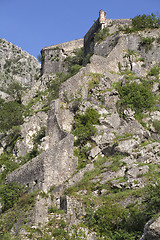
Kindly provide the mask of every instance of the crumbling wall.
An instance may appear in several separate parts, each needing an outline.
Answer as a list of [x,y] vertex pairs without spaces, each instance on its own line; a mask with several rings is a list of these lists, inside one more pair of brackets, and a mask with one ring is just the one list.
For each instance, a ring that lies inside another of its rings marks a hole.
[[20,184],[30,188],[31,191],[38,189],[40,189],[46,192],[50,189],[51,186],[57,186],[61,184],[71,176],[77,167],[77,159],[74,155],[74,136],[70,134],[68,135],[51,148],[48,149],[32,160],[16,170],[11,173],[7,175],[7,183],[16,182]]
[[7,175],[6,182],[8,183],[12,182],[16,182],[20,184],[26,186],[24,187],[29,187],[31,191],[33,190],[42,189],[42,184],[44,180],[44,164],[43,157],[44,153],[43,153],[29,162],[28,162],[21,167],[17,169],[11,173]]

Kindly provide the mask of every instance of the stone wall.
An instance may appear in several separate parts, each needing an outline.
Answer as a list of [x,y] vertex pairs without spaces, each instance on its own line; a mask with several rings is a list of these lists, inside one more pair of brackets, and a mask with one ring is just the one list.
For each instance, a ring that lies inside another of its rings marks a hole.
[[41,155],[37,157],[31,161],[25,164],[21,167],[12,172],[13,173],[8,174],[6,179],[7,183],[14,182],[16,182],[20,184],[26,186],[24,187],[29,187],[31,191],[33,190],[42,189],[42,184],[44,181],[44,166],[43,155],[45,154],[41,154]]
[[94,37],[95,33],[99,30],[101,25],[100,25],[99,21],[99,17],[97,20],[92,26],[89,30],[84,37],[84,57],[85,57],[88,55],[86,54],[93,53],[94,47]]
[[74,156],[74,136],[70,134],[68,135],[51,148],[48,149],[32,160],[16,170],[9,174],[8,174],[6,179],[7,183],[16,182],[20,184],[30,188],[31,191],[38,189],[40,189],[46,192],[50,189],[51,186],[57,186],[61,184],[71,176],[77,167],[77,160]]
[[74,54],[74,51],[75,49],[83,47],[83,39],[79,39],[75,40],[47,47],[43,48],[41,51],[42,57],[43,55],[42,67],[41,72],[42,70],[42,74],[48,74],[60,72],[67,72],[67,66],[65,66],[65,62],[64,61],[66,57]]

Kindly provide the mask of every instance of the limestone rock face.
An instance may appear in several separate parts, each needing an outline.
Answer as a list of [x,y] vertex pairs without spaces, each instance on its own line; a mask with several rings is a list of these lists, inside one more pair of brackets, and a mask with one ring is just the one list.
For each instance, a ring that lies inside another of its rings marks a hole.
[[154,221],[155,220],[150,220],[145,226],[144,233],[141,239],[139,240],[159,240],[160,238],[160,217],[159,217]]
[[47,118],[47,114],[43,112],[39,112],[30,117],[26,118],[24,123],[21,127],[21,137],[22,139],[17,141],[16,145],[15,146],[15,151],[17,152],[17,156],[25,156],[27,152],[31,151],[33,147],[34,143],[33,144],[33,139],[37,132],[41,130],[41,128],[45,127],[46,126]]
[[1,78],[0,87],[7,88],[8,84],[9,84],[14,81],[21,83],[23,87],[31,87],[34,83],[39,75],[40,71],[40,65],[35,57],[32,56],[18,47],[9,42],[4,39],[0,39],[0,50],[1,48],[0,55],[0,72]]

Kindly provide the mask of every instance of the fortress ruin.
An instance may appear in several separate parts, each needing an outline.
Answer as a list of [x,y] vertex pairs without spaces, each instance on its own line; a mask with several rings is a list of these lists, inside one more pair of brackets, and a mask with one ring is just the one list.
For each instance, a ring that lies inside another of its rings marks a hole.
[[67,72],[67,66],[66,66],[64,61],[67,56],[71,56],[74,55],[74,50],[78,48],[84,48],[84,57],[86,57],[89,53],[92,54],[94,53],[94,47],[95,43],[94,41],[95,33],[104,28],[108,27],[110,28],[110,32],[111,34],[117,30],[120,25],[129,25],[133,22],[132,21],[131,19],[108,19],[106,18],[106,14],[107,13],[102,10],[100,10],[98,19],[96,20],[89,30],[85,35],[84,38],[66,42],[64,43],[53,45],[48,47],[44,47],[41,51],[42,57],[43,55],[42,68],[42,74],[48,74],[60,72]]

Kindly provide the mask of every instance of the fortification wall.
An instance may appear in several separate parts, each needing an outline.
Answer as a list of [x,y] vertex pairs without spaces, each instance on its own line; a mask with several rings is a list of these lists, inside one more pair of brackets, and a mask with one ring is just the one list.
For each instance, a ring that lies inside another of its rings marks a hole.
[[99,22],[99,17],[97,20],[92,26],[89,30],[84,37],[84,57],[86,57],[88,53],[91,53],[92,54],[94,50],[94,39],[95,33],[99,30],[101,26]]
[[83,47],[83,39],[79,39],[75,40],[59,44],[58,44],[43,48],[41,51],[42,57],[43,55],[42,68],[42,74],[48,74],[60,72],[67,72],[67,66],[65,66],[65,62],[64,61],[67,56],[75,54],[74,53],[74,51],[75,49]]
[[17,169],[11,173],[7,175],[6,182],[8,183],[12,182],[16,182],[20,184],[30,188],[31,192],[33,190],[42,189],[42,184],[44,181],[44,165],[43,156],[44,154],[42,153],[41,155],[35,158],[29,162],[25,164],[21,167]]
[[105,12],[102,10],[100,10],[99,13],[99,17],[95,23],[92,26],[89,30],[84,37],[84,55],[86,58],[87,54],[91,54],[91,56],[94,52],[95,43],[94,41],[95,33],[99,31],[97,30],[103,29],[106,27],[110,28],[109,29],[109,33],[111,34],[117,31],[119,25],[129,25],[133,22],[132,21],[131,19],[106,19],[106,12]]
[[61,184],[71,176],[77,167],[77,160],[74,156],[74,135],[69,134],[54,146],[48,149],[44,152],[35,158],[31,161],[25,164],[21,167],[11,173],[7,175],[6,182],[8,183],[12,182],[16,182],[20,184],[30,188],[30,191],[40,189],[46,192],[50,189],[50,187],[54,185],[57,186]]
[[51,104],[51,108],[49,113],[46,132],[49,137],[49,148],[36,157],[11,173],[7,175],[6,181],[9,183],[14,182],[20,183],[22,185],[29,187],[31,191],[38,189],[40,189],[47,192],[51,186],[55,185],[56,186],[61,184],[71,176],[77,167],[77,159],[74,155],[74,136],[62,130],[59,124],[58,114],[60,109],[58,111],[58,104],[54,100]]

